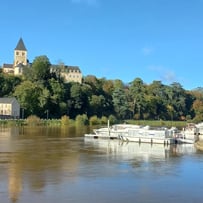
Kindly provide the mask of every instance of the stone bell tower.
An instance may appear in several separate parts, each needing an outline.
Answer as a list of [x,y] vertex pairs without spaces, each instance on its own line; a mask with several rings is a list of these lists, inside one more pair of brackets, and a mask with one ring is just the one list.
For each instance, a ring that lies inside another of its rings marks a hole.
[[21,64],[25,66],[27,65],[27,50],[21,37],[14,51],[14,67],[19,66],[17,65]]

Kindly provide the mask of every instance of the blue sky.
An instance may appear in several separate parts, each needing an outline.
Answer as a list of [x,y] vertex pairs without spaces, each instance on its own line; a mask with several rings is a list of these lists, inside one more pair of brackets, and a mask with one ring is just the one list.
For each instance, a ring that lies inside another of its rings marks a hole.
[[198,87],[203,87],[203,0],[29,0],[1,0],[0,25],[1,29],[0,38],[0,66],[4,63],[13,63],[13,52],[20,37],[22,37],[28,51],[28,58],[32,62],[35,57],[45,54],[53,65],[62,62],[68,65],[79,65],[84,76],[89,75],[94,75],[99,78],[104,77],[107,79],[121,79],[125,84],[132,81],[139,76],[145,83],[149,84],[154,80],[161,80],[163,84],[170,84],[174,82],[179,82],[185,89],[189,90]]

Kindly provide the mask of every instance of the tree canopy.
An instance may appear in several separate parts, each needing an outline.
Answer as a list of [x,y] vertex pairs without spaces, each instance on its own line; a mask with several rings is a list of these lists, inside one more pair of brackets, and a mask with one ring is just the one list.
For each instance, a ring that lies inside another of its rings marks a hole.
[[51,64],[47,56],[37,56],[30,67],[25,67],[25,71],[23,76],[14,76],[5,74],[0,71],[0,97],[15,96],[24,110],[26,117],[33,114],[46,119],[46,112],[49,111],[49,118],[59,118],[64,115],[74,118],[78,115],[85,115],[89,117],[95,115],[99,117],[112,115],[119,119],[144,119],[181,120],[192,119],[202,121],[203,119],[203,92],[201,88],[191,91],[186,90],[177,82],[170,85],[165,85],[160,81],[154,81],[150,84],[146,84],[142,79],[138,77],[128,84],[124,84],[120,79],[112,80],[108,80],[104,78],[98,78],[92,75],[84,76],[82,84],[71,82],[73,83],[64,83],[59,74],[51,74]]

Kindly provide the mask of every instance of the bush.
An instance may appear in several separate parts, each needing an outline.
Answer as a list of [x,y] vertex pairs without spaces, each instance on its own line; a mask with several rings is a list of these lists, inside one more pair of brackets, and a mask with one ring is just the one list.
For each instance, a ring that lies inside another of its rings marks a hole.
[[29,116],[26,120],[26,123],[29,125],[35,126],[36,125],[40,125],[41,123],[41,122],[40,118],[35,115],[33,115]]
[[114,115],[110,115],[109,118],[110,125],[115,124],[118,122],[115,116]]
[[86,114],[82,114],[84,115],[78,115],[76,118],[76,124],[79,125],[88,125],[88,118]]
[[90,125],[99,125],[100,124],[100,120],[96,115],[91,117],[90,116],[89,123],[90,121]]
[[108,122],[108,121],[107,117],[103,116],[102,116],[101,120],[100,118],[101,124],[107,124]]
[[66,115],[65,115],[61,117],[61,125],[68,125],[69,123],[69,117]]

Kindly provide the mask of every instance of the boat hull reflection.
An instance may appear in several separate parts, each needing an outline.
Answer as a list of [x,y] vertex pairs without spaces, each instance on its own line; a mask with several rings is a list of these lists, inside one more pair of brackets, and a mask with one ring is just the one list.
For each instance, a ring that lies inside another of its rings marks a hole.
[[85,144],[95,151],[95,150],[99,151],[99,152],[107,155],[116,156],[123,159],[136,158],[142,159],[146,161],[153,159],[157,160],[164,159],[171,157],[178,156],[186,154],[190,154],[195,153],[196,149],[195,149],[194,145],[189,144],[169,145],[162,145],[158,144],[142,143],[128,142],[124,142],[120,140],[115,140],[97,139],[85,138]]
[[160,159],[166,158],[169,154],[170,149],[170,145],[166,146],[158,144],[141,143],[129,142],[124,142],[120,140],[116,140],[96,139],[85,138],[85,144],[87,144],[93,148],[95,149],[95,147],[98,151],[114,156],[118,156],[124,158],[142,157],[143,159],[147,160],[151,157],[162,158]]

